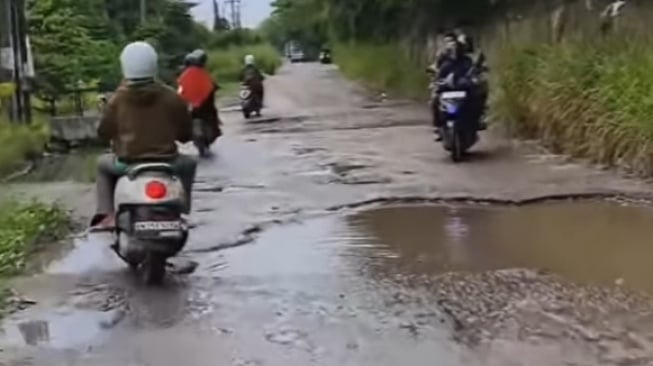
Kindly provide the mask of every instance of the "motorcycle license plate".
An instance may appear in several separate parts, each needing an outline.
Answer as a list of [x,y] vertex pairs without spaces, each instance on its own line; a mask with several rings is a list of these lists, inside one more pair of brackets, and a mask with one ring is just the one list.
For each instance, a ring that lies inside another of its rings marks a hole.
[[180,231],[184,228],[180,221],[142,221],[134,223],[133,227],[135,232],[151,232],[174,231]]
[[466,96],[466,91],[449,91],[447,92],[443,92],[441,97],[443,98],[441,99],[458,99],[465,98]]
[[143,221],[135,222],[133,225],[134,234],[137,238],[150,240],[171,239],[179,239],[187,229],[187,225],[178,220],[176,221]]

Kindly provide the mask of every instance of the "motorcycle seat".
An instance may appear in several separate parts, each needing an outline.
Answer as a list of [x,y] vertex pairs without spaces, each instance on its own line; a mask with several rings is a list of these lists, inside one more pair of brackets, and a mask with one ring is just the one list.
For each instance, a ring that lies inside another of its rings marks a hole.
[[174,176],[175,172],[171,164],[160,162],[162,163],[146,163],[134,164],[127,167],[126,173],[127,177],[131,180],[146,172],[159,172]]

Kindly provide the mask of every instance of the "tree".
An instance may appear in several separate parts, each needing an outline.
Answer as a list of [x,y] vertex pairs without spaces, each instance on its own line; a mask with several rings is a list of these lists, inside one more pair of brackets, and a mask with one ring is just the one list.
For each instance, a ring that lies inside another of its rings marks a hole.
[[165,81],[173,81],[177,65],[181,63],[184,54],[209,41],[210,31],[194,21],[190,15],[188,4],[177,0],[148,0],[148,23],[141,24],[139,14],[139,2],[131,0],[28,0],[28,21],[30,36],[32,42],[37,78],[38,96],[50,100],[55,100],[68,90],[76,88],[80,81],[87,85],[105,84],[116,85],[120,78],[120,69],[118,63],[118,57],[120,50],[128,41],[148,39],[158,47],[161,60],[161,74]]
[[114,59],[116,50],[115,44],[107,40],[95,39],[91,30],[86,26],[91,23],[90,19],[77,9],[73,0],[29,0],[28,5],[28,23],[30,36],[34,50],[34,58],[37,77],[38,94],[46,100],[56,99],[62,93],[75,88],[80,81],[91,85],[104,75],[111,73],[116,63]]

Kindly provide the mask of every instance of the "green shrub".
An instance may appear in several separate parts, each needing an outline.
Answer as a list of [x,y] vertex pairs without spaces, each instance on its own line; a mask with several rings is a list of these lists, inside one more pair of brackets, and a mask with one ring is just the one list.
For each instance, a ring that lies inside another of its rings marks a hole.
[[70,222],[66,213],[60,207],[34,202],[26,204],[15,201],[0,202],[0,276],[16,275],[25,267],[28,257],[43,244],[47,242],[61,239],[68,231]]
[[428,97],[427,87],[429,79],[424,70],[426,65],[420,65],[410,59],[408,54],[399,43],[377,44],[353,43],[339,43],[333,49],[334,59],[344,74],[353,79],[361,82],[374,89],[392,93],[404,97],[423,99]]
[[12,124],[0,120],[0,176],[8,173],[20,166],[29,157],[38,155],[42,153],[48,138],[49,133],[45,124],[40,122],[36,122],[29,126]]
[[241,28],[241,29],[228,30],[219,32],[213,34],[209,41],[210,48],[217,49],[222,49],[235,46],[243,46],[260,44],[264,42],[264,38],[257,32],[253,30]]
[[255,56],[257,66],[266,74],[273,75],[281,64],[281,56],[275,48],[268,44],[256,44],[258,45],[240,46],[234,46],[224,49],[214,49],[209,52],[208,68],[219,83],[224,84],[238,82],[240,72],[244,64],[244,58],[247,54],[251,54]]

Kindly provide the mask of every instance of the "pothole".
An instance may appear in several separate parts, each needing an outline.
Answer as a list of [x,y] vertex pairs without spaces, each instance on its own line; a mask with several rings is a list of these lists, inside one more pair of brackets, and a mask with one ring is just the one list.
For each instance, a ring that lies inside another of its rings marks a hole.
[[[291,258],[301,253],[307,253],[306,258],[297,261],[305,265],[313,258],[318,258],[320,263],[336,262],[362,268],[376,276],[402,276],[435,275],[451,272],[466,271],[479,272],[515,268],[541,270],[557,274],[576,282],[606,285],[621,285],[635,289],[653,292],[653,266],[649,266],[653,251],[650,240],[653,235],[653,208],[625,205],[614,202],[592,201],[588,202],[556,202],[525,206],[462,205],[464,204],[390,206],[366,210],[346,215],[335,215],[310,220],[304,223],[271,228],[256,241],[261,244],[241,250],[261,252],[247,256],[246,262],[259,268],[254,272],[270,268],[269,261],[261,263],[252,258],[268,258],[278,251],[285,253]],[[240,267],[237,259],[229,266],[232,270]],[[319,270],[321,265],[308,265]]]

